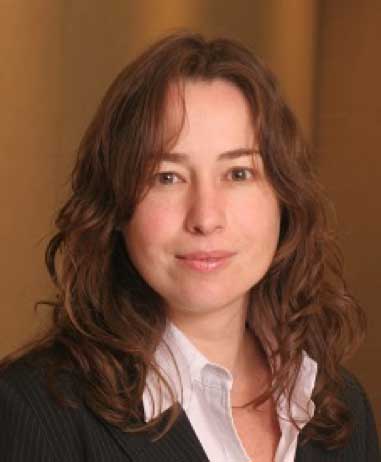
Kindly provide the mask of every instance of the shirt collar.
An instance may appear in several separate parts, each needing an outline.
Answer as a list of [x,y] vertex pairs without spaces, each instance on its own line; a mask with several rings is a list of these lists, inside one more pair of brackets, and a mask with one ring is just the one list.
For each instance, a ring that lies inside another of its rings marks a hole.
[[[201,380],[201,371],[206,365],[211,363],[191,342],[182,331],[175,326],[171,321],[168,321],[162,340],[159,344],[155,353],[155,361],[161,372],[175,393],[176,398],[181,404],[185,411],[190,401],[192,390],[192,385],[194,380]],[[146,386],[143,395],[143,402],[145,413],[145,421],[148,421],[167,409],[173,404],[168,390],[158,379],[155,373],[149,369],[146,380]],[[162,403],[159,402],[159,398],[160,390],[162,395]]]
[[[173,390],[176,397],[186,412],[189,405],[192,393],[192,388],[194,380],[202,381],[202,371],[208,369],[208,373],[213,373],[213,370],[223,370],[226,374],[226,380],[232,384],[232,377],[229,371],[222,367],[209,361],[193,344],[182,331],[169,320],[162,339],[155,353],[155,362]],[[291,414],[301,428],[313,417],[315,406],[311,398],[317,374],[317,364],[303,349],[301,366],[295,384],[291,400]],[[143,403],[146,422],[150,420],[166,410],[173,404],[169,392],[158,379],[151,369],[147,375],[146,384],[143,395]],[[286,396],[281,395],[278,402],[278,413],[281,424],[288,420]],[[160,390],[163,398],[160,403]],[[175,359],[176,366],[172,360]]]

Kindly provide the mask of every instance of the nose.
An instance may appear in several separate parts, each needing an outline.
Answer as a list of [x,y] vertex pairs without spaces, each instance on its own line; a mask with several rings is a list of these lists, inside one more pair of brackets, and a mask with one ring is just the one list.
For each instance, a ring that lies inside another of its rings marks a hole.
[[187,231],[193,234],[208,235],[223,230],[226,226],[226,205],[224,200],[223,193],[218,187],[218,185],[210,185],[206,186],[195,186],[189,195],[188,203],[185,220],[185,227]]

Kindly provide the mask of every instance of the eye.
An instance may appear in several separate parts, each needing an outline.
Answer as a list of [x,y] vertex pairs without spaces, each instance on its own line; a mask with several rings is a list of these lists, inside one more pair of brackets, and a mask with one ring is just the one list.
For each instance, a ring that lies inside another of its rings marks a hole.
[[237,167],[239,168],[235,168],[231,169],[229,173],[233,181],[242,182],[253,178],[255,174],[253,169],[245,167]]
[[173,172],[160,172],[155,175],[155,182],[157,182],[162,185],[170,185],[178,183],[181,180],[177,174]]

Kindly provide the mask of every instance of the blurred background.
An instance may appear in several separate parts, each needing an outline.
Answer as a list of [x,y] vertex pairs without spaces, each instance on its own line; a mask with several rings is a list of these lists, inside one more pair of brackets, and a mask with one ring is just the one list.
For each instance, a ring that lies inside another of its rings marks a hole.
[[34,313],[34,302],[54,294],[44,267],[43,254],[47,240],[53,231],[53,212],[65,199],[68,179],[79,140],[108,85],[129,60],[160,36],[177,28],[188,28],[210,36],[221,35],[239,39],[263,58],[278,76],[287,99],[297,115],[316,153],[321,180],[335,205],[348,283],[367,313],[369,325],[366,341],[347,367],[357,374],[369,394],[381,435],[381,304],[379,300],[381,248],[379,241],[381,234],[380,198],[381,168],[380,148],[381,144],[381,0],[371,0],[131,0],[0,0],[1,27],[0,32],[0,154],[1,158],[0,179],[0,290],[1,294],[0,357],[17,347],[46,325],[48,309]]

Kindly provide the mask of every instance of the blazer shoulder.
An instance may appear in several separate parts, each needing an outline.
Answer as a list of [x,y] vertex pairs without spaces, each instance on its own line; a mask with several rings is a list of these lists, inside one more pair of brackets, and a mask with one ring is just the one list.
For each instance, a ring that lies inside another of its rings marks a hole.
[[33,397],[36,393],[35,381],[37,376],[37,371],[28,370],[20,360],[0,372],[0,418],[1,422],[5,422],[0,433],[0,452],[4,462],[29,460],[33,462],[40,460],[58,461],[54,449],[51,444],[46,428],[42,423],[37,411],[38,401],[34,403]]
[[356,375],[345,368],[341,368],[341,373],[343,380],[344,387],[343,388],[343,397],[345,401],[352,411],[358,415],[366,413],[364,415],[372,414],[372,411],[369,400],[368,395],[363,385]]
[[354,452],[364,454],[364,460],[371,462],[381,462],[377,430],[374,415],[367,392],[358,378],[346,368],[342,368],[342,376],[344,380],[344,395],[343,397],[350,409],[354,420],[354,430],[349,444],[353,447]]
[[[40,401],[44,401],[46,404],[55,405],[55,401],[47,386],[47,371],[46,367],[49,356],[49,352],[40,352],[38,353],[31,353],[24,356],[9,364],[8,366],[0,368],[0,393],[3,395],[11,390],[29,403],[33,407]],[[75,398],[74,388],[74,377],[62,372],[58,378],[57,382],[60,392],[68,398]]]
[[106,462],[110,460],[114,462],[129,461],[136,448],[141,448],[147,439],[138,438],[115,427],[93,412],[82,397],[79,381],[74,372],[61,369],[54,388],[68,403],[64,404],[51,393],[47,384],[48,374],[47,362],[56,357],[51,350],[40,354],[27,355],[0,372],[0,422],[8,422],[0,431],[0,446],[1,462],[68,462],[80,462],[87,461]]
[[[27,460],[33,462],[48,460],[54,462],[64,460],[78,460],[69,453],[69,448],[74,448],[79,441],[75,434],[78,423],[80,411],[62,407],[53,398],[46,385],[42,357],[33,357],[29,355],[16,361],[0,371],[0,420],[7,423],[0,433],[0,453],[5,461],[22,461]],[[17,440],[13,435],[18,434]]]
[[9,385],[17,388],[19,385],[26,386],[34,386],[40,382],[43,372],[42,360],[44,356],[40,354],[39,355],[33,354],[28,354],[12,362],[9,365],[0,367],[0,383]]

